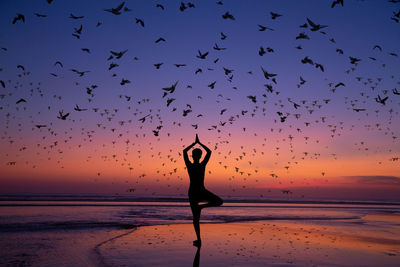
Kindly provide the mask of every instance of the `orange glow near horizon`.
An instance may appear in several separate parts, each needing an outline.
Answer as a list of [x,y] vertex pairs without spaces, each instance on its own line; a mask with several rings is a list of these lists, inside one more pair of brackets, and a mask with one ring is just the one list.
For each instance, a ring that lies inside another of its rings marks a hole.
[[[315,1],[312,8],[297,1],[289,5],[279,1],[261,1],[256,5],[245,5],[239,0],[223,4],[236,16],[236,20],[225,19],[214,1],[204,1],[195,8],[182,12],[172,4],[163,11],[147,0],[129,4],[145,21],[146,28],[132,22],[130,14],[110,15],[100,1],[90,5],[81,5],[75,1],[62,1],[54,5],[44,4],[52,16],[38,17],[34,15],[43,5],[28,0],[23,6],[10,1],[2,6],[7,14],[30,14],[26,22],[18,21],[14,24],[5,16],[0,21],[3,36],[9,36],[0,49],[0,147],[0,193],[99,192],[113,194],[130,192],[155,195],[172,194],[185,195],[188,181],[181,151],[193,142],[196,134],[212,151],[204,183],[227,195],[269,195],[268,188],[286,190],[281,196],[288,198],[286,188],[292,188],[295,196],[312,197],[311,188],[307,194],[300,193],[300,187],[319,188],[357,188],[368,191],[372,182],[383,188],[398,188],[400,181],[400,112],[398,30],[396,22],[388,17],[393,11],[393,3],[354,3],[340,9],[332,9],[321,1]],[[79,10],[85,18],[75,20],[65,15],[66,10]],[[271,18],[267,12],[274,9],[285,14],[280,18]],[[71,35],[77,26],[72,22],[82,23],[82,35]],[[273,30],[259,30],[262,22]],[[327,27],[315,29],[310,21]],[[156,42],[161,35],[166,41]],[[386,199],[383,191],[379,199]],[[341,21],[336,19],[340,11]]]

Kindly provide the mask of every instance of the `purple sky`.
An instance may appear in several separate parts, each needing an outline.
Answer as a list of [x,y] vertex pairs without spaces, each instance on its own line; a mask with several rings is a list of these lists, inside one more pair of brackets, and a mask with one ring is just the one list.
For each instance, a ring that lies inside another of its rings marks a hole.
[[[123,193],[130,187],[142,194],[185,194],[188,182],[180,153],[183,147],[192,143],[195,133],[214,151],[206,179],[224,194],[249,194],[271,188],[303,187],[310,183],[316,186],[336,186],[348,177],[373,177],[383,187],[387,186],[387,179],[375,177],[393,177],[400,180],[399,141],[399,68],[400,23],[396,22],[400,4],[387,1],[345,1],[345,5],[331,8],[331,1],[223,1],[222,6],[215,1],[193,1],[194,6],[180,11],[181,1],[126,1],[119,16],[103,10],[118,7],[119,1],[37,1],[16,1],[0,2],[0,78],[6,88],[0,87],[0,123],[1,127],[0,181],[1,193],[65,192],[62,187],[72,183],[81,192]],[[178,81],[176,90],[163,97],[164,89]],[[275,75],[275,82],[264,77],[261,67]],[[313,31],[308,20],[327,27]],[[71,114],[64,120],[57,118],[59,111]],[[24,14],[25,20],[12,23],[17,14]],[[109,52],[125,51],[119,60]],[[361,179],[351,179],[355,187],[366,182]],[[376,101],[377,96],[388,97],[384,105]],[[196,57],[199,51],[210,53],[203,59]],[[222,19],[226,12],[232,14],[235,19]],[[306,34],[310,39],[295,39],[301,33]],[[350,57],[361,59],[357,64],[351,64]],[[89,71],[81,76],[70,70]],[[271,12],[283,15],[272,20]],[[271,28],[261,32],[258,24]],[[70,19],[70,14],[84,17],[79,19]],[[136,23],[136,17],[144,22],[144,27]],[[260,47],[269,52],[259,56]],[[74,111],[76,105],[87,111]],[[307,190],[306,196],[312,197],[312,190]],[[321,64],[325,70],[318,69],[315,64]],[[226,76],[224,68],[233,71]],[[385,198],[385,190],[377,198]],[[109,71],[112,63],[119,65]],[[223,41],[220,32],[228,36]],[[226,50],[214,50],[215,45]],[[148,115],[144,123],[138,120]],[[74,32],[82,26],[81,34]],[[154,42],[161,37],[167,41]],[[167,99],[174,100],[166,107]],[[121,80],[130,80],[124,86]],[[38,18],[34,13],[46,15]],[[312,61],[302,63],[306,57]],[[178,68],[173,64],[186,64]],[[34,125],[47,125],[39,129]],[[21,98],[27,101],[16,104]],[[63,66],[54,65],[59,60]],[[215,81],[214,89],[208,87]],[[255,104],[248,96],[255,97]],[[158,70],[155,65],[163,63]]]

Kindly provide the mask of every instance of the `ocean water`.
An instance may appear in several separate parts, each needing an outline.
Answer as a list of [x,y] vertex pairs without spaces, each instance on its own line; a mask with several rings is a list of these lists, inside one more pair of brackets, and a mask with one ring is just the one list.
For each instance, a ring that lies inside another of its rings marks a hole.
[[[181,200],[171,199],[153,200],[143,199],[137,200],[94,198],[84,199],[80,198],[55,198],[48,197],[38,200],[26,199],[22,200],[4,199],[0,202],[0,266],[102,266],[101,259],[97,248],[106,242],[131,232],[143,226],[191,223],[191,211],[187,202]],[[255,222],[260,221],[297,223],[303,225],[334,226],[345,231],[351,232],[356,230],[378,238],[390,238],[400,233],[400,203],[369,203],[321,202],[315,201],[311,203],[297,202],[286,203],[281,201],[264,202],[247,200],[231,200],[220,207],[204,209],[202,213],[201,222],[206,223]]]
[[[107,228],[112,229],[126,229],[138,226],[168,224],[191,223],[191,211],[188,202],[168,201],[155,201],[85,200],[28,200],[22,201],[6,200],[0,201],[0,233],[32,231],[40,231]],[[310,203],[300,202],[286,203],[282,202],[276,203],[255,203],[249,202],[245,203],[229,202],[220,207],[203,209],[201,222],[237,222],[271,220],[288,220],[319,221],[329,223],[363,222],[370,215],[400,214],[400,203],[382,203],[316,202]]]

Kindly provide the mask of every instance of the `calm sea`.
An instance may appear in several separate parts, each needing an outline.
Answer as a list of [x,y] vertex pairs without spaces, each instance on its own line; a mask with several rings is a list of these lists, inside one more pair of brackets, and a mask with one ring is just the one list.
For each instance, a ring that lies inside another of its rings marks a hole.
[[[89,229],[110,228],[115,229],[132,228],[136,226],[187,223],[191,223],[191,211],[187,202],[183,199],[168,198],[156,199],[149,199],[145,198],[128,200],[124,198],[92,197],[87,198],[71,196],[67,197],[30,197],[16,200],[12,197],[3,197],[0,203],[0,233],[31,231],[48,231],[64,229]],[[323,223],[331,223],[362,222],[366,215],[373,214],[400,214],[400,203],[374,203],[325,201],[303,202],[263,201],[244,199],[226,201],[222,207],[205,209],[202,213],[202,222],[232,222],[266,220],[286,220],[319,221]]]

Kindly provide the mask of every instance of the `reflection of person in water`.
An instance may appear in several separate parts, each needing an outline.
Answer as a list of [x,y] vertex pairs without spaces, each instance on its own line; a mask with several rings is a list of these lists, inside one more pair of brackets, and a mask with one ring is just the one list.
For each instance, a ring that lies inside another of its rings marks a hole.
[[[197,134],[195,142],[183,150],[184,159],[188,172],[190,179],[190,185],[188,194],[191,208],[193,216],[193,223],[197,238],[197,240],[193,241],[193,246],[201,246],[200,229],[200,217],[202,209],[208,207],[214,207],[221,206],[223,203],[222,199],[209,191],[205,188],[204,184],[205,168],[208,161],[211,155],[211,150],[199,141]],[[189,161],[188,152],[195,144],[199,144],[206,152],[206,154],[202,162],[199,161],[202,155],[202,150],[198,148],[193,149],[192,153],[193,163]],[[204,204],[198,204],[201,202],[207,202]]]

